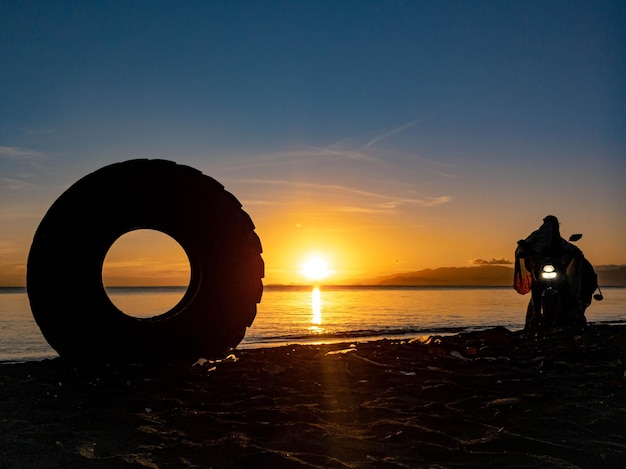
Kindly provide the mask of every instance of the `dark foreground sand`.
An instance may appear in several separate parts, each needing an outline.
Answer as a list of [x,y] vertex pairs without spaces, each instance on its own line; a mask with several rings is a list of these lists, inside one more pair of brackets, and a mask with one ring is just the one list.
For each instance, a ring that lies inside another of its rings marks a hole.
[[233,358],[221,363],[153,368],[136,366],[77,369],[58,360],[0,366],[0,468],[53,468],[362,467],[625,467],[626,452],[626,327],[590,326],[586,330],[534,338],[500,329],[412,343],[390,340],[359,344],[350,351],[350,345],[298,346],[236,351]]

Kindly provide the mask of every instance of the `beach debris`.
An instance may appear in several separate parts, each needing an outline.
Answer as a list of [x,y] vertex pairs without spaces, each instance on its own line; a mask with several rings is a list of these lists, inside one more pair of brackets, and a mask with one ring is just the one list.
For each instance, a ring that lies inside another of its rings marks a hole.
[[222,359],[208,360],[210,359],[200,358],[192,364],[191,369],[191,374],[208,374],[217,370],[217,366],[227,363],[235,363],[240,359],[234,354],[230,354]]
[[515,397],[511,397],[507,398],[503,398],[495,399],[490,401],[485,404],[485,407],[498,407],[516,404],[522,401],[520,400],[522,399]]
[[426,341],[428,337],[426,336],[422,336],[418,337],[415,337],[411,339],[409,339],[407,343],[412,345],[413,344],[418,343],[422,344]]
[[86,442],[79,444],[76,448],[76,452],[85,458],[90,459],[96,459],[95,450],[96,442]]
[[403,432],[403,430],[400,430],[385,436],[385,437],[381,438],[384,440],[388,440],[394,437],[401,435]]
[[460,352],[456,350],[452,350],[448,353],[451,357],[465,361],[468,361],[472,359],[467,358],[460,353]]
[[464,361],[473,360],[501,361],[510,360],[502,353],[509,353],[510,347],[516,339],[515,334],[503,327],[496,327],[491,329],[456,334],[443,336],[437,335],[429,336],[427,339],[418,341],[425,345],[430,354],[442,358],[452,358]]
[[226,358],[220,359],[211,360],[203,358],[199,358],[192,366],[200,365],[198,366],[214,365],[226,363],[233,363],[238,361],[239,359],[235,354],[229,354]]
[[358,350],[355,348],[350,348],[346,349],[342,349],[338,350],[330,351],[325,354],[326,356],[339,355],[344,355],[350,353],[355,352]]
[[394,366],[392,365],[377,362],[361,356],[356,353],[349,356],[350,359],[355,359],[366,364],[377,367],[388,368],[394,368]]

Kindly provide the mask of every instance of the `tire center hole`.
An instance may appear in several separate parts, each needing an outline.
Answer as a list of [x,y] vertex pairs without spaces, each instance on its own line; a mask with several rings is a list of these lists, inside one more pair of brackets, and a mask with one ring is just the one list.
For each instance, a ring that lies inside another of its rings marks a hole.
[[190,280],[190,264],[187,255],[178,242],[168,235],[156,230],[140,229],[126,233],[116,240],[107,253],[103,264],[102,275],[103,284],[109,298],[117,308],[129,316],[139,318],[146,318],[158,316],[167,312],[177,305],[186,293]]

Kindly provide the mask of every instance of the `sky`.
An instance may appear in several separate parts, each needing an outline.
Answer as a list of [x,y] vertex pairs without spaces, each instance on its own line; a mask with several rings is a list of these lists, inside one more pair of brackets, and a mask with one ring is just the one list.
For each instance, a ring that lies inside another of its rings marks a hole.
[[[327,260],[332,273],[328,281],[345,282],[429,268],[512,261],[516,242],[537,228],[548,213],[560,217],[562,234],[584,233],[578,245],[594,265],[626,264],[626,3],[621,1],[281,1],[5,1],[0,1],[0,285],[25,285],[27,255],[37,225],[55,199],[80,178],[108,164],[135,158],[162,158],[190,165],[218,180],[240,200],[256,226],[264,250],[265,284],[302,282],[301,265],[314,254]],[[170,273],[181,259],[149,238],[141,245],[154,247]],[[136,249],[111,259],[110,270],[142,264]]]

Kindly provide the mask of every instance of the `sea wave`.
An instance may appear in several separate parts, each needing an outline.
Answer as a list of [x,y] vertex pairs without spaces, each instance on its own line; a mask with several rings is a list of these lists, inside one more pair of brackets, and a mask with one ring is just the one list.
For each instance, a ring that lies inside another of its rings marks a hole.
[[405,328],[359,329],[340,331],[302,334],[291,334],[257,337],[245,337],[240,346],[250,348],[256,346],[283,344],[310,343],[331,343],[347,341],[358,339],[367,341],[374,340],[381,338],[389,338],[393,339],[413,337],[425,337],[433,335],[451,335],[459,333],[485,329],[485,326],[451,327],[444,327],[434,328]]
[[[351,341],[371,341],[385,338],[392,339],[423,338],[439,335],[451,335],[479,331],[495,327],[504,327],[512,331],[517,331],[523,329],[523,324],[495,324],[493,325],[480,325],[468,326],[417,328],[410,327],[371,329],[356,329],[350,330],[318,333],[270,335],[257,337],[251,336],[246,336],[241,343],[238,348],[250,348],[291,344],[308,344],[335,343]],[[605,321],[590,321],[589,325],[626,325],[626,320],[607,320]]]

